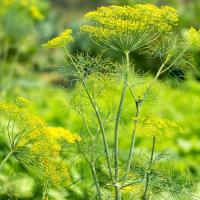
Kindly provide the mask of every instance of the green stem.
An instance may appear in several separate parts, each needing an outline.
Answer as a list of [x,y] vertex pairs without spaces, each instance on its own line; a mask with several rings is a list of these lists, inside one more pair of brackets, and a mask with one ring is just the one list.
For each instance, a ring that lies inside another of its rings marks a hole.
[[114,183],[115,181],[113,176],[111,164],[109,155],[109,151],[108,147],[107,140],[104,127],[103,124],[100,113],[99,112],[98,108],[96,104],[92,98],[89,91],[88,90],[87,86],[84,79],[82,79],[82,83],[84,88],[86,92],[90,102],[93,107],[94,110],[98,120],[99,125],[101,130],[104,146],[104,148],[106,156],[107,163],[109,172],[111,179],[113,182]]
[[4,158],[0,165],[0,171],[1,171],[4,165],[9,159],[13,154],[13,151],[10,151],[8,155]]
[[167,57],[165,61],[161,66],[156,74],[156,75],[153,80],[152,80],[147,88],[144,93],[142,99],[136,99],[134,96],[136,107],[136,113],[133,128],[132,134],[131,145],[129,153],[127,168],[124,176],[122,180],[124,182],[129,173],[131,165],[133,158],[135,146],[136,131],[138,122],[138,118],[140,114],[141,107],[144,101],[147,97],[155,81],[157,80],[161,73],[163,69],[167,63],[169,61],[170,57]]
[[92,171],[93,177],[95,184],[97,192],[98,199],[101,200],[102,198],[101,199],[101,194],[99,182],[96,171],[95,164],[94,163],[90,163],[89,161],[90,166]]
[[[92,104],[93,108],[95,111],[101,131],[103,139],[104,146],[105,150],[106,158],[109,171],[110,176],[113,183],[114,183],[114,178],[113,176],[111,164],[109,156],[109,152],[108,147],[107,140],[104,128],[102,121],[101,116],[98,110],[98,108],[91,96],[84,79],[84,77],[82,77],[82,75],[72,57],[66,48],[63,48],[66,50],[67,54],[80,76],[80,78],[82,81],[83,86],[86,92],[90,102]],[[99,183],[95,168],[91,166],[92,167],[92,171],[95,183],[97,189],[97,193],[100,200],[101,199],[101,195]]]
[[171,57],[167,57],[163,64],[161,65],[152,81],[151,81],[149,85],[145,91],[142,99],[143,101],[146,100],[147,97],[154,83],[159,77],[163,70],[163,69],[169,60],[170,58]]
[[127,87],[127,80],[126,82],[125,80],[124,85],[122,92],[120,101],[117,115],[115,126],[114,144],[114,149],[115,165],[115,179],[117,183],[118,180],[118,161],[119,145],[119,125],[121,117],[123,105]]
[[116,183],[114,187],[115,187],[115,200],[121,200],[121,194],[120,189],[120,185],[119,185]]
[[129,52],[127,50],[125,53],[126,61],[127,72],[129,69],[130,65],[130,61]]
[[137,180],[139,179],[136,180],[126,184],[122,185],[121,188],[122,189],[129,186],[139,183],[142,183],[143,181],[143,179],[141,179]]
[[125,174],[122,180],[124,181],[122,182],[124,182],[129,173],[131,165],[133,158],[135,148],[135,144],[136,132],[138,122],[138,118],[140,114],[140,110],[142,103],[142,101],[141,100],[137,100],[136,102],[135,100],[136,106],[136,111],[134,123],[133,127],[132,136],[130,149],[129,153],[128,162]]
[[148,171],[146,176],[146,180],[145,189],[142,199],[145,200],[149,199],[147,197],[148,188],[149,184],[149,180],[151,172],[152,165],[153,161],[153,159],[155,148],[155,140],[156,140],[154,135],[153,140],[151,154],[151,155]]

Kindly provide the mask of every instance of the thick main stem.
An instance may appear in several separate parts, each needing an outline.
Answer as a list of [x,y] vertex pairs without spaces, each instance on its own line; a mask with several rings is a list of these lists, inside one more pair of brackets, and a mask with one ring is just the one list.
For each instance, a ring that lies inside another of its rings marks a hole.
[[122,92],[120,101],[118,110],[115,124],[115,128],[114,143],[114,151],[115,167],[115,181],[118,182],[119,180],[119,168],[118,164],[119,166],[118,160],[119,160],[118,156],[119,152],[119,125],[122,113],[123,103],[124,105],[124,100],[127,88],[127,81],[125,80]]
[[114,144],[114,151],[115,169],[115,198],[116,200],[120,200],[121,198],[120,186],[118,185],[119,179],[119,144],[119,126],[122,113],[123,106],[125,98],[127,87],[129,64],[129,52],[125,52],[126,64],[126,71],[124,83],[123,89],[122,91],[119,105],[116,119],[115,124]]
[[96,104],[92,98],[89,92],[84,79],[82,79],[83,86],[86,92],[90,102],[92,105],[95,111],[96,117],[97,115],[98,123],[99,123],[102,135],[104,146],[106,157],[108,168],[111,179],[113,183],[115,182],[112,171],[111,163],[110,160],[108,147],[107,140],[103,124],[100,113],[99,114],[98,107],[97,108]]
[[0,165],[0,172],[1,170],[2,169],[4,165],[13,154],[13,151],[10,151],[8,155],[4,158]]
[[147,196],[148,188],[149,184],[149,180],[151,172],[152,165],[153,161],[153,159],[155,148],[155,137],[154,135],[152,145],[151,156],[149,166],[146,177],[146,181],[144,193],[142,198],[143,200],[147,200],[148,199]]

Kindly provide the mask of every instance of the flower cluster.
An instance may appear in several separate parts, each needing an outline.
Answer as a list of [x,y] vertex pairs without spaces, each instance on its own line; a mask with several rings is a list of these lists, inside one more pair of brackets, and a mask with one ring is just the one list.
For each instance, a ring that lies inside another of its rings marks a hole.
[[192,27],[192,29],[191,27],[187,34],[187,39],[189,44],[192,48],[196,48],[200,49],[200,30],[196,30],[196,29]]
[[49,41],[43,45],[42,46],[42,47],[47,48],[65,47],[66,46],[70,43],[74,41],[73,37],[72,36],[72,30],[70,29],[66,29],[65,31],[58,36]]
[[[46,122],[41,118],[29,112],[26,108],[22,106],[22,99],[21,97],[17,97],[19,98],[16,98],[16,104],[8,103],[4,102],[0,102],[0,110],[1,116],[5,118],[11,120],[9,121],[14,121],[17,125],[18,129],[27,129],[31,130],[36,128],[37,126],[37,129],[47,126]],[[25,98],[23,98],[23,105],[25,102],[27,105],[28,100],[25,100]]]
[[134,184],[123,188],[122,191],[124,193],[133,193],[135,195],[141,195],[144,191],[144,185],[142,184]]
[[107,47],[110,47],[116,50],[121,51],[132,51],[140,48],[155,40],[160,36],[166,33],[170,33],[175,25],[177,24],[178,19],[176,10],[170,7],[166,6],[159,8],[154,5],[148,4],[138,4],[134,6],[115,6],[101,7],[94,11],[89,12],[85,15],[85,19],[87,23],[81,27],[82,32],[88,33],[96,42],[102,44]]
[[3,136],[5,141],[14,149],[15,153],[15,157],[29,170],[33,172],[37,172],[38,177],[44,180],[48,180],[48,184],[52,185],[61,184],[69,182],[69,176],[67,168],[67,164],[61,159],[61,154],[63,147],[66,143],[74,143],[81,140],[79,136],[71,133],[71,132],[60,127],[52,127],[48,126],[45,120],[33,114],[25,107],[28,100],[22,97],[19,97],[15,99],[16,104],[3,102],[0,102],[0,110]]
[[177,131],[182,133],[183,132],[179,126],[173,121],[166,119],[165,119],[148,114],[148,115],[145,116],[138,119],[139,122],[138,127],[138,132],[139,132],[144,136],[155,136],[164,137],[168,137],[172,135],[173,131],[172,129],[176,129]]

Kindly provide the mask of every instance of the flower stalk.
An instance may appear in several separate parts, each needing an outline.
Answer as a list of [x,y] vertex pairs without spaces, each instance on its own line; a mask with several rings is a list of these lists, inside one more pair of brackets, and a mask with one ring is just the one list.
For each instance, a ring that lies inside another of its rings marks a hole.
[[117,183],[119,182],[119,126],[122,113],[122,111],[124,103],[126,93],[127,89],[128,73],[130,63],[129,62],[129,52],[125,52],[126,64],[126,72],[123,89],[121,95],[120,101],[117,114],[115,125],[114,143],[114,151],[115,169],[115,194],[116,200],[120,200],[121,199],[120,188]]
[[153,159],[155,148],[155,143],[156,139],[154,135],[152,145],[151,156],[148,170],[146,176],[146,180],[144,193],[142,199],[143,200],[148,200],[147,196],[148,192],[149,181],[152,167]]
[[94,162],[91,163],[90,161],[91,172],[92,170],[93,177],[95,184],[97,192],[98,200],[102,200],[100,187],[99,182],[96,171],[95,164]]

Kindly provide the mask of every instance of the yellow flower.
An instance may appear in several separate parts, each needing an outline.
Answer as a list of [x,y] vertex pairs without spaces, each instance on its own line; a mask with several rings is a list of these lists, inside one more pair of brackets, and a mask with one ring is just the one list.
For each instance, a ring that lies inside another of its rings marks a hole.
[[200,48],[200,30],[196,30],[195,28],[191,27],[187,34],[187,39],[190,46],[196,48]]
[[44,172],[43,176],[48,179],[49,184],[52,185],[60,185],[58,184],[68,185],[70,181],[70,177],[68,171],[68,167],[65,161],[57,160],[53,157],[44,157],[40,160],[42,167],[43,165],[44,171]]
[[82,139],[77,135],[72,134],[70,131],[69,131],[60,127],[47,127],[46,129],[48,133],[49,137],[51,137],[58,140],[65,140],[66,142],[73,143],[77,141],[79,141]]
[[143,116],[145,117],[141,117],[137,120],[139,121],[138,128],[138,132],[142,134],[142,136],[154,136],[165,137],[169,137],[174,133],[172,132],[176,131],[181,133],[180,128],[175,122],[167,119],[165,119],[147,114],[149,115]]
[[80,141],[81,139],[78,135],[74,134],[67,130],[60,127],[54,127],[48,126],[44,119],[33,114],[23,105],[28,104],[28,100],[22,97],[16,97],[16,104],[8,103],[4,102],[0,102],[0,112],[2,123],[3,136],[7,144],[14,145],[15,155],[20,162],[29,170],[32,172],[36,172],[37,176],[43,180],[48,180],[49,185],[65,184],[69,183],[70,179],[68,172],[67,164],[61,160],[61,152],[66,142],[67,143],[74,143]]
[[98,43],[104,46],[120,51],[131,51],[139,49],[147,45],[160,37],[160,36],[171,32],[174,26],[176,26],[178,19],[176,10],[170,7],[165,6],[160,8],[150,4],[138,4],[134,6],[115,6],[101,7],[94,11],[88,12],[85,16],[86,24],[81,27],[82,32],[87,33]]
[[144,185],[142,184],[136,184],[129,186],[125,187],[122,189],[122,193],[132,193],[136,195],[141,195],[143,193],[144,189]]
[[58,36],[47,42],[46,44],[42,45],[42,47],[47,48],[65,47],[66,46],[70,43],[74,41],[74,40],[71,34],[72,34],[72,30],[70,29],[66,29],[65,31]]
[[8,119],[15,121],[16,125],[21,129],[26,129],[24,128],[31,129],[40,128],[46,126],[46,122],[42,118],[30,113],[31,112],[20,105],[9,103],[4,102],[0,102],[0,112],[2,116]]

